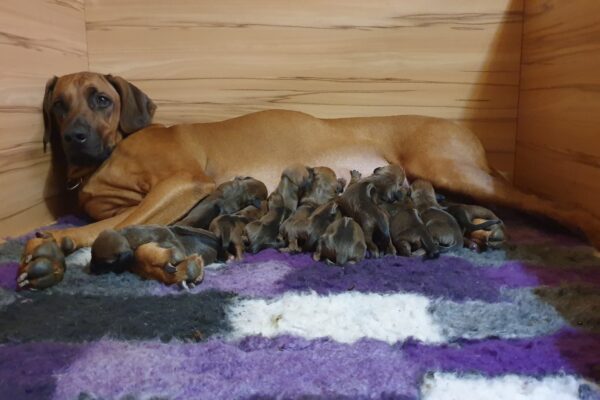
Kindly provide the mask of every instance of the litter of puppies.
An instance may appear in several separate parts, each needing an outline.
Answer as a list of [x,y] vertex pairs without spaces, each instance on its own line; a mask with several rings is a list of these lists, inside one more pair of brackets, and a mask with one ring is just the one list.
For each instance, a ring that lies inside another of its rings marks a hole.
[[[140,267],[148,271],[145,275],[185,273],[189,275],[188,283],[198,283],[203,275],[189,267],[184,271],[178,266],[189,264],[199,257],[203,262],[194,262],[200,270],[208,262],[240,260],[245,252],[255,253],[266,248],[274,248],[284,252],[312,252],[314,259],[340,265],[359,262],[365,258],[386,255],[436,257],[443,253],[466,247],[476,251],[501,248],[506,240],[505,225],[492,211],[482,206],[440,201],[430,182],[418,179],[409,184],[402,166],[389,165],[376,168],[371,175],[363,177],[358,171],[351,171],[351,179],[348,184],[327,166],[311,167],[301,165],[291,165],[282,172],[280,183],[269,196],[263,183],[251,177],[239,177],[219,185],[215,191],[200,202],[176,224],[170,227],[140,226],[126,228],[121,232],[110,231],[100,236],[93,247],[92,272],[117,272],[141,266],[134,257],[142,246],[152,243],[155,253]],[[162,263],[153,261],[158,258],[164,259]]]

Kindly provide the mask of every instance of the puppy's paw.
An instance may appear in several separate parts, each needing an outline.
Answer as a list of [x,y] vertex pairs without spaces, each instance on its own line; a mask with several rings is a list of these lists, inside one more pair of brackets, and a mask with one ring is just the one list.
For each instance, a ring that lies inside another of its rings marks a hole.
[[33,238],[27,242],[21,261],[17,276],[17,284],[19,289],[44,289],[52,286],[62,281],[65,270],[65,257],[60,247],[52,237],[47,236]]

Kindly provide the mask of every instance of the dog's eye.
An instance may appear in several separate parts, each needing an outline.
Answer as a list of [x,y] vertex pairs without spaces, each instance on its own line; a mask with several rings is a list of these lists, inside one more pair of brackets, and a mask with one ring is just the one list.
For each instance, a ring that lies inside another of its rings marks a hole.
[[98,95],[96,99],[97,101],[98,106],[102,108],[108,107],[112,102],[111,103],[111,99],[106,96],[102,95]]
[[61,116],[65,114],[67,110],[66,111],[66,107],[63,101],[59,100],[58,100],[53,103],[52,108],[55,114],[59,116]]

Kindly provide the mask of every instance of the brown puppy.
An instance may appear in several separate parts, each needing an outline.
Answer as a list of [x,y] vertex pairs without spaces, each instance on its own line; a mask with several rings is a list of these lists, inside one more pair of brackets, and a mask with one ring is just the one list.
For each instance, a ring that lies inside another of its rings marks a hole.
[[393,164],[379,167],[374,170],[372,175],[364,179],[365,182],[372,182],[376,189],[377,197],[375,198],[377,203],[380,204],[384,202],[391,203],[401,199],[408,193],[409,185],[404,170],[401,166]]
[[234,180],[226,182],[218,186],[216,190],[197,205],[180,221],[176,224],[184,226],[191,226],[204,229],[208,229],[210,224],[213,219],[220,215],[234,213],[248,206],[252,205],[259,208],[261,202],[267,198],[267,189],[264,183],[250,177],[236,177]]
[[436,199],[435,192],[430,182],[420,179],[413,182],[411,186],[411,197],[418,212],[422,220],[434,241],[438,245],[440,252],[444,252],[457,249],[462,248],[464,243],[462,231],[460,227],[452,215],[442,209]]
[[323,259],[338,265],[343,265],[348,263],[352,264],[363,260],[366,252],[367,246],[365,242],[365,237],[361,228],[352,218],[344,217],[335,221],[327,227],[326,231],[319,240],[317,248],[312,258],[316,261]]
[[330,224],[341,217],[341,213],[339,210],[338,203],[334,200],[318,207],[311,215],[308,220],[306,231],[306,239],[302,247],[304,251],[315,251],[318,241]]
[[119,273],[129,269],[146,278],[159,279],[168,284],[182,283],[196,284],[202,280],[204,265],[214,262],[217,257],[218,245],[217,238],[210,232],[200,229],[175,226],[168,227],[157,225],[138,225],[117,230],[104,230],[92,244],[92,257],[90,267],[92,272],[98,274],[113,272]]
[[[122,79],[89,72],[82,72],[51,79],[46,86],[43,108],[46,133],[58,158],[68,158],[67,178],[70,188],[78,191],[80,208],[98,222],[83,227],[49,232],[47,237],[31,239],[26,245],[18,275],[18,282],[34,280],[47,286],[59,282],[65,271],[64,252],[90,245],[102,230],[140,224],[173,224],[184,216],[219,184],[244,173],[263,181],[269,190],[274,190],[280,177],[279,172],[292,163],[329,166],[340,176],[345,176],[352,167],[364,173],[377,165],[401,162],[409,177],[428,179],[438,188],[471,197],[481,204],[492,203],[550,217],[574,229],[581,228],[596,246],[600,246],[600,219],[587,211],[571,207],[561,207],[552,202],[517,190],[488,166],[485,150],[477,136],[461,125],[442,119],[411,115],[403,116],[321,119],[300,112],[281,110],[267,110],[217,122],[168,126],[149,125],[155,106],[142,91]],[[66,239],[70,245],[61,249]]]
[[248,244],[247,248],[254,253],[266,248],[278,248],[282,247],[282,243],[278,238],[280,225],[288,216],[282,196],[278,193],[272,193],[268,200],[268,211],[263,217],[256,221],[251,222],[245,226],[244,233],[245,240]]
[[[377,205],[378,199],[377,188],[372,177],[364,178],[353,184],[348,186],[345,191],[338,199],[338,204],[343,215],[353,218],[362,228],[368,249],[373,257],[378,257],[381,251],[387,254],[395,254],[395,250],[390,238],[389,227],[389,218],[386,212],[380,209]],[[386,191],[382,186],[383,192]]]
[[317,167],[312,169],[314,176],[312,181],[306,192],[301,198],[299,206],[293,214],[283,222],[280,228],[280,233],[287,246],[280,251],[291,252],[298,252],[302,250],[302,246],[308,237],[309,218],[314,211],[321,205],[330,201],[342,191],[345,185],[345,180],[337,178],[334,171],[327,167]]
[[439,247],[434,241],[418,213],[411,199],[408,197],[397,203],[388,204],[388,208],[393,209],[390,221],[390,232],[393,244],[396,248],[398,255],[407,256],[417,255],[424,250],[427,257],[437,257],[439,254]]
[[504,244],[506,239],[505,227],[501,219],[496,216],[492,211],[482,206],[453,203],[447,203],[443,204],[448,212],[453,216],[462,228],[466,246],[474,250],[485,250],[486,248],[497,249],[501,248]]
[[244,249],[244,242],[243,238],[244,230],[247,224],[263,216],[266,211],[266,201],[263,201],[264,207],[258,208],[252,205],[245,208],[234,214],[220,215],[211,222],[209,229],[212,232],[219,238],[224,257],[228,260],[241,260]]
[[282,197],[285,209],[287,210],[288,215],[295,211],[298,205],[300,199],[304,192],[311,184],[314,176],[313,169],[300,164],[294,164],[285,168],[281,175],[279,183],[274,192],[279,193]]
[[350,173],[351,180],[348,182],[348,186],[358,182],[362,177],[362,175],[359,171],[355,170],[351,170]]

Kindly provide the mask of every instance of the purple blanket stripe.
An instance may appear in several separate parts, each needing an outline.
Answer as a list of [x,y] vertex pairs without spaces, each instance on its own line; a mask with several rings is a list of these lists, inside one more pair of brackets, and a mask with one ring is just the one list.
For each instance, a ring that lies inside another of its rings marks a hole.
[[[207,269],[203,284],[193,289],[194,293],[211,290],[233,291],[243,296],[256,297],[274,297],[289,291],[307,292],[312,291],[322,295],[346,292],[350,290],[371,293],[388,293],[407,292],[423,294],[433,298],[443,298],[456,301],[477,300],[491,302],[500,301],[502,288],[534,287],[540,285],[559,285],[564,282],[580,282],[600,284],[600,275],[592,268],[580,270],[552,269],[530,265],[516,261],[508,261],[498,268],[481,268],[462,258],[446,256],[434,261],[425,261],[414,258],[388,257],[364,261],[358,264],[341,268],[313,261],[308,254],[292,255],[279,253],[273,250],[265,250],[255,255],[251,255],[241,262],[228,264],[217,269]],[[176,288],[157,286],[153,295],[175,294],[179,292]]]
[[7,390],[18,398],[28,398],[25,394],[18,396],[18,390],[31,384],[46,385],[56,376],[56,390],[53,399],[75,399],[81,391],[105,398],[120,398],[126,394],[167,395],[171,398],[234,398],[241,395],[280,395],[292,397],[311,394],[352,396],[365,395],[365,388],[378,388],[371,395],[391,394],[416,399],[420,381],[425,373],[432,371],[480,374],[491,377],[511,373],[538,377],[566,373],[594,379],[600,378],[596,351],[600,346],[600,336],[565,330],[553,335],[531,339],[465,341],[447,345],[433,346],[411,341],[391,345],[373,340],[362,340],[352,345],[338,343],[327,339],[309,340],[287,336],[270,339],[259,337],[248,337],[237,343],[226,343],[219,340],[210,340],[201,344],[102,341],[82,345],[45,343],[0,346],[0,360],[23,360],[18,364],[0,361],[0,390],[4,395]]

